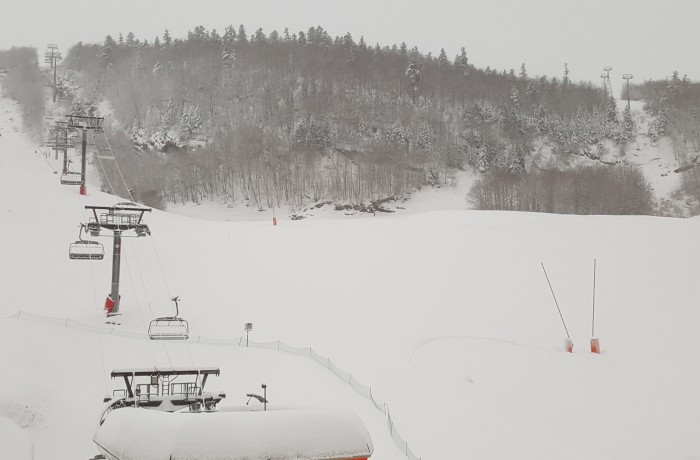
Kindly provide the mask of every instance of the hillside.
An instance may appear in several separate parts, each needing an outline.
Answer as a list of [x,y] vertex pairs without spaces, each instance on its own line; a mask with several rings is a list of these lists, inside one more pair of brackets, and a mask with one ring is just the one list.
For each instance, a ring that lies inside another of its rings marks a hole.
[[[367,425],[376,445],[374,460],[405,458],[389,436],[386,417],[367,399],[312,359],[268,349],[197,343],[164,345],[122,335],[129,332],[143,334],[149,318],[171,312],[168,297],[178,294],[183,299],[181,312],[190,322],[193,336],[239,339],[245,322],[255,323],[251,340],[311,348],[372,389],[375,400],[388,404],[390,416],[412,451],[423,459],[463,456],[482,459],[620,459],[694,458],[700,455],[700,403],[696,390],[700,384],[695,352],[699,345],[698,325],[699,220],[635,216],[576,216],[455,210],[383,214],[341,222],[321,218],[297,221],[210,222],[155,210],[147,218],[153,237],[125,241],[122,281],[124,323],[116,334],[102,323],[101,307],[109,285],[110,263],[69,261],[67,245],[77,238],[77,225],[88,218],[84,205],[111,205],[120,200],[89,183],[87,197],[57,182],[57,161],[45,158],[23,133],[15,104],[0,98],[0,193],[3,197],[0,278],[0,351],[6,377],[0,383],[0,415],[21,425],[34,442],[36,459],[71,460],[93,456],[92,436],[111,368],[190,363],[221,366],[222,378],[214,384],[228,393],[227,405],[243,405],[244,395],[266,381],[272,404],[305,406],[336,405],[353,409]],[[596,327],[603,353],[590,354],[592,262],[597,258]],[[575,346],[573,355],[562,351],[565,334],[539,263],[544,263]],[[60,318],[38,322],[31,315]]]

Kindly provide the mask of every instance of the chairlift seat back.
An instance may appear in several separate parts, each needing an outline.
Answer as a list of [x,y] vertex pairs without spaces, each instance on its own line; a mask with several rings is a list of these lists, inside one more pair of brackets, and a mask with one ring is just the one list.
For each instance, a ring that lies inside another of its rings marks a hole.
[[178,317],[162,317],[154,319],[150,322],[148,332],[149,338],[152,340],[188,340],[189,336],[189,329],[187,321]]
[[69,248],[69,258],[75,260],[102,260],[104,257],[104,248],[102,244],[96,241],[84,240],[80,240],[71,244]]

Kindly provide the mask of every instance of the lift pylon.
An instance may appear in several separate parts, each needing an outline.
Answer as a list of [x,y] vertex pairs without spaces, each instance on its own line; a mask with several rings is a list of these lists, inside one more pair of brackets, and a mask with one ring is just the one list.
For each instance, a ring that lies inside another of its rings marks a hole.
[[68,129],[81,131],[82,135],[81,144],[81,168],[82,184],[80,184],[80,195],[86,195],[87,193],[85,182],[86,172],[86,162],[88,139],[88,132],[92,133],[94,131],[103,133],[104,131],[100,123],[105,119],[102,117],[87,116],[76,114],[70,114],[65,117],[69,118],[65,125]]
[[134,231],[136,237],[150,236],[151,232],[147,224],[143,222],[144,212],[151,212],[150,208],[142,207],[132,202],[120,202],[111,207],[99,206],[85,206],[85,209],[92,210],[93,215],[83,227],[92,237],[101,237],[101,230],[112,231],[113,237],[112,278],[111,289],[105,302],[105,309],[108,317],[119,314],[120,299],[119,288],[121,253],[121,241],[123,236],[124,232]]

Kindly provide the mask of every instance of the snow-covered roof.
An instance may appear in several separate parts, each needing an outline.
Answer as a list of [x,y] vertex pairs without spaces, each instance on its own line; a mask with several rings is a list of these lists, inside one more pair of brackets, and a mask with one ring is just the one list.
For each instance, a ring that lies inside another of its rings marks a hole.
[[227,460],[298,460],[305,459],[326,460],[367,458],[373,453],[373,445],[369,432],[357,415],[347,409],[293,409],[250,412],[172,413],[132,408],[124,408],[111,411],[95,433],[93,440],[104,453],[121,460],[204,460],[208,459]]

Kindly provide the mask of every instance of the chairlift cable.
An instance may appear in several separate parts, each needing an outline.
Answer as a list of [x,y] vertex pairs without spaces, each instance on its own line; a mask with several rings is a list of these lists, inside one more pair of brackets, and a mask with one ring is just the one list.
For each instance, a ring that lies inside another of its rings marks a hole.
[[157,259],[159,267],[161,275],[161,276],[165,285],[166,291],[168,293],[168,297],[171,298],[173,297],[170,291],[164,271],[156,244],[153,235],[152,235],[150,239],[153,246],[154,252],[156,256],[156,261]]
[[42,153],[38,151],[37,151],[45,160],[54,174],[57,174],[58,171],[54,169],[50,162],[49,161],[47,156],[46,156]]
[[108,185],[113,194],[115,194],[115,191],[113,186],[110,180],[104,165],[101,158],[98,157],[100,156],[95,155],[98,161]]
[[[141,310],[141,306],[135,288],[133,290],[134,282],[129,263],[127,258],[123,252],[121,256],[124,259],[129,277],[131,281],[132,288],[138,311],[141,322],[144,329],[146,328],[144,318]],[[157,367],[158,365],[156,357],[149,339],[149,349],[151,353],[153,360],[154,366]],[[172,367],[172,364],[170,358],[166,351],[166,356]]]
[[[101,365],[102,373],[105,389],[105,393],[108,393],[109,389],[106,374],[106,367],[104,355],[104,347],[102,338],[102,334],[97,334],[98,336],[99,345],[101,360]],[[92,282],[92,288],[94,301],[97,308],[99,305],[95,287],[96,283],[95,284],[94,270],[91,263],[90,265],[90,270]]]
[[[155,317],[155,313],[154,313],[148,292],[142,272],[140,266],[136,252],[133,247],[133,240],[130,243],[136,264],[137,271],[141,279],[142,285],[147,299],[148,305],[148,309],[150,313],[151,317]],[[168,349],[163,342],[163,348],[172,368],[173,366]],[[187,352],[190,360],[190,364],[194,367],[194,362],[187,343],[185,343]],[[146,328],[145,321],[141,315],[143,327]],[[141,308],[137,301],[137,306],[139,309],[140,315],[141,313]],[[127,261],[127,269],[129,267]]]
[[[126,197],[133,201],[133,197],[130,192],[129,189],[117,160],[116,156],[113,151],[110,144],[105,132],[105,142],[108,148],[112,155],[112,161],[114,161],[115,166],[127,193],[128,196]],[[108,179],[107,179],[111,189],[114,194],[116,194],[116,191]],[[91,133],[93,138],[93,144],[97,147],[97,143],[95,138],[94,133]],[[96,156],[102,165],[102,159],[96,153]],[[104,176],[107,177],[106,171]],[[104,171],[104,165],[103,168]]]

